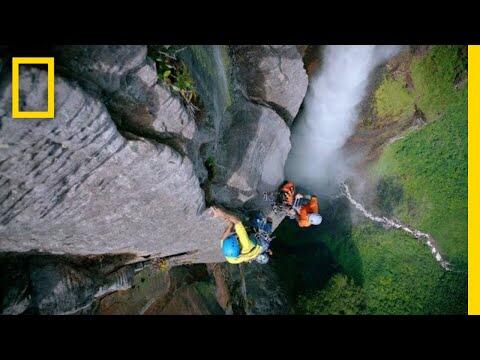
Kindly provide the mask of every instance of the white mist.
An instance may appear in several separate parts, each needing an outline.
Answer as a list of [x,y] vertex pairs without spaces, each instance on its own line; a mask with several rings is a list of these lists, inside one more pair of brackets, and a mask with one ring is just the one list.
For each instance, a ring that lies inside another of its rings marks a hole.
[[373,69],[400,51],[400,46],[385,46],[363,45],[356,46],[342,45],[340,46],[327,46],[323,55],[321,72],[311,81],[305,101],[304,110],[292,129],[292,149],[287,160],[285,170],[286,178],[309,190],[318,194],[328,194],[337,190],[339,185],[349,174],[349,167],[340,150],[354,130],[358,115],[358,106],[365,95],[369,77]]

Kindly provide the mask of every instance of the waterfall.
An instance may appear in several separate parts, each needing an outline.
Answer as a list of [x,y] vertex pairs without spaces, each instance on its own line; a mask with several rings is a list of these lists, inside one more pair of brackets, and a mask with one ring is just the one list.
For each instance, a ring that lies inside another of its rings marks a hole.
[[350,170],[345,157],[341,154],[341,149],[354,130],[358,118],[357,109],[365,95],[367,89],[369,77],[373,69],[397,53],[402,49],[398,46],[345,46],[327,46],[324,51],[322,70],[311,82],[306,97],[302,114],[296,121],[292,131],[292,149],[287,160],[285,171],[288,179],[316,193],[332,193],[337,190],[339,184],[350,175]]

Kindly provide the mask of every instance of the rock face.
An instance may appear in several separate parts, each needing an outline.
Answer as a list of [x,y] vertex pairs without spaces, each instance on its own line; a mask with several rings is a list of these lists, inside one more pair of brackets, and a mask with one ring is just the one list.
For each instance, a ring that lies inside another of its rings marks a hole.
[[234,119],[231,127],[225,133],[222,139],[222,146],[217,154],[220,168],[217,180],[213,186],[214,191],[218,201],[225,204],[231,203],[235,206],[239,207],[252,198],[259,195],[264,191],[270,191],[276,188],[284,179],[283,166],[291,146],[289,140],[290,132],[284,121],[273,111],[268,108],[247,102],[243,102],[233,114]]
[[[0,314],[69,314],[88,313],[91,309],[96,300],[116,291],[128,289],[131,285],[137,265],[121,267],[116,270],[112,266],[97,260],[83,260],[53,256],[13,255],[14,256],[0,255],[0,269],[3,275],[0,281],[0,292],[2,296],[0,300]],[[125,260],[118,258],[116,262]]]
[[169,270],[160,270],[149,267],[135,274],[131,288],[113,293],[102,298],[91,313],[113,315],[117,314],[142,315],[198,315],[223,314],[224,312],[217,302],[214,291],[214,284],[208,276],[205,265],[177,266]]
[[[289,314],[290,308],[286,295],[280,286],[275,272],[271,263],[264,265],[256,263],[249,263],[238,266],[230,266],[227,264],[217,264],[213,274],[217,284],[217,301],[222,304],[227,313],[230,311],[235,314],[258,315],[268,315]],[[218,286],[222,281],[228,289]],[[228,295],[222,294],[222,291],[228,293]]]
[[109,109],[117,119],[119,123],[127,129],[144,134],[155,135],[165,138],[177,136],[191,140],[196,130],[194,119],[190,117],[178,97],[173,96],[164,86],[157,83],[157,74],[155,64],[147,55],[147,46],[100,46],[90,45],[88,46],[63,46],[57,50],[58,54],[57,59],[60,71],[80,82],[84,87],[101,94],[106,98]]
[[301,55],[295,45],[265,45],[263,46],[237,46],[233,47],[233,55],[238,65],[238,76],[242,78],[246,83],[247,95],[254,100],[267,104],[276,110],[290,125],[297,113],[305,95],[308,84],[308,78],[304,68]]
[[[155,64],[147,55],[147,46],[62,46],[55,49],[55,119],[11,119],[11,73],[1,70],[0,83],[0,252],[33,252],[43,254],[77,255],[130,254],[135,262],[145,258],[166,258],[171,265],[220,262],[224,260],[219,248],[219,240],[226,226],[222,220],[212,218],[206,213],[205,188],[210,201],[241,211],[269,207],[262,199],[262,192],[275,189],[283,179],[283,165],[290,149],[290,132],[288,126],[297,113],[307,89],[307,79],[300,54],[295,46],[189,46],[181,55],[193,76],[204,108],[197,120],[188,112],[180,98],[171,94],[168,88],[158,82]],[[69,312],[68,308],[81,308],[93,294],[115,288],[115,280],[98,281],[81,269],[55,264],[37,268],[31,275],[43,295],[33,292],[26,298],[22,285],[9,295],[14,313],[34,302],[41,312]],[[21,109],[40,109],[46,98],[46,72],[31,66],[20,73]],[[217,311],[216,304],[194,309],[179,299],[171,308],[194,312]],[[195,286],[185,292],[183,299],[205,300],[206,286]],[[208,178],[204,162],[213,158],[216,175]],[[60,288],[57,300],[48,297],[48,292],[55,293]],[[82,287],[71,279],[81,279]],[[66,304],[64,309],[56,300]],[[69,292],[77,294],[69,299]]]
[[207,133],[210,141],[202,145],[203,156],[215,158],[216,175],[211,184],[211,195],[214,201],[229,207],[239,208],[261,196],[263,191],[272,191],[284,180],[283,165],[290,149],[290,132],[287,125],[297,113],[307,89],[308,82],[301,57],[295,46],[279,47],[260,46],[244,47],[192,46],[180,54],[192,71],[196,84],[207,107],[202,132]]
[[[13,119],[3,112],[0,142],[9,146],[0,153],[0,250],[5,251],[24,251],[35,250],[43,252],[77,254],[132,253],[140,256],[156,255],[160,256],[189,255],[191,261],[206,262],[221,259],[217,240],[225,227],[223,222],[204,214],[204,198],[190,160],[182,156],[168,146],[143,140],[130,142],[120,135],[103,104],[72,83],[57,76],[55,83],[56,118],[52,120],[35,120]],[[35,68],[21,73],[21,88],[25,90],[25,106],[37,108],[37,101],[46,88],[46,73]],[[10,82],[3,82],[0,103],[2,109],[10,109]]]

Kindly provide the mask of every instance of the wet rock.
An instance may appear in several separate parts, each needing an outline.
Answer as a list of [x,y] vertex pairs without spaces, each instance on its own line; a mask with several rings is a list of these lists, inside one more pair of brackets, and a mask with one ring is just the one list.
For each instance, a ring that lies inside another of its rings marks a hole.
[[227,315],[233,314],[232,303],[226,276],[226,268],[219,263],[214,264],[208,264],[207,266],[210,274],[213,278],[215,282],[215,296],[219,305]]
[[220,315],[225,314],[217,302],[214,294],[215,289],[213,284],[201,282],[197,282],[190,285],[180,288],[172,299],[162,310],[159,314],[164,315]]
[[255,196],[259,196],[264,191],[270,191],[276,188],[284,179],[283,167],[291,147],[289,139],[290,132],[284,121],[273,111],[266,107],[246,102],[236,109],[232,126],[225,134],[222,141],[223,145],[218,160],[219,165],[217,182],[212,185],[212,191],[219,202],[236,206],[240,206]]
[[[240,47],[210,46],[188,46],[178,54],[188,66],[205,107],[200,127],[205,135],[200,150],[203,161],[210,160],[215,171],[210,181],[209,187],[211,200],[230,208],[244,208],[247,202],[266,205],[262,200],[263,192],[275,189],[284,179],[283,167],[290,148],[290,132],[286,123],[289,115],[285,119],[265,101],[252,100],[244,94],[254,93],[256,84],[243,76],[238,68],[247,64],[238,65],[237,56],[243,51]],[[275,76],[275,68],[268,72],[262,65],[266,55],[265,51],[252,51],[248,53],[251,68],[258,72],[266,71],[264,75],[268,78]],[[285,82],[281,85],[285,102],[304,94],[307,86],[301,91],[292,84]],[[293,71],[289,55],[301,60],[293,46],[292,50],[280,49],[279,53],[286,57],[285,63],[291,64],[285,68]]]
[[308,84],[308,79],[301,56],[296,46],[292,45],[265,45],[263,46],[238,46],[232,47],[233,56],[238,67],[238,76],[241,81],[245,82],[247,94],[252,100],[263,102],[269,105],[285,119],[290,124],[297,114],[306,92]]
[[31,303],[31,296],[28,273],[21,264],[19,264],[11,260],[7,261],[4,256],[0,258],[0,269],[2,276],[0,282],[0,313],[4,315],[16,315],[24,313],[29,307]]
[[175,267],[170,269],[160,269],[154,266],[148,266],[134,276],[132,285],[129,289],[113,293],[102,298],[94,313],[101,314],[160,315],[164,314],[175,315],[194,315],[223,314],[223,311],[217,302],[214,292],[214,285],[208,275],[205,265],[192,265]]
[[88,266],[86,262],[75,264],[77,261],[67,261],[63,258],[56,256],[22,255],[1,255],[0,260],[0,268],[4,275],[0,281],[0,313],[5,314],[68,314],[89,313],[95,300],[113,292],[130,288],[135,268],[133,264],[129,267],[122,267],[109,274],[96,266]]
[[33,305],[39,314],[68,314],[76,311],[84,306],[88,306],[91,302],[92,296],[95,292],[95,280],[90,276],[82,271],[78,271],[68,266],[58,264],[56,265],[47,265],[38,269],[34,269],[30,275],[33,289],[32,300]]
[[170,276],[168,270],[163,270],[150,266],[134,275],[131,286],[127,289],[115,292],[102,298],[95,313],[105,315],[129,315],[144,314],[154,302],[158,301],[158,299],[167,296],[170,286]]
[[226,281],[229,287],[232,309],[235,314],[260,315],[288,314],[290,310],[290,306],[285,293],[279,284],[277,276],[271,264],[264,265],[253,262],[241,265],[220,264],[224,271]]

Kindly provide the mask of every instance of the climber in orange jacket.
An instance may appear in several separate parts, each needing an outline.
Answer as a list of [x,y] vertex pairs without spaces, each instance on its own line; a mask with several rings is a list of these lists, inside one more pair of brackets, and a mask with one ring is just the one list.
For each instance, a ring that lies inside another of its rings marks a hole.
[[300,227],[308,227],[312,225],[317,225],[322,222],[322,218],[319,214],[318,198],[314,195],[303,195],[299,193],[295,193],[296,191],[294,183],[286,180],[279,190],[279,195],[277,202],[277,204],[285,209],[286,215],[292,219],[296,219]]
[[311,195],[304,196],[301,194],[297,194],[294,201],[293,208],[296,213],[296,217],[299,227],[308,227],[312,225],[318,225],[322,222],[322,218],[319,214],[318,200],[315,195]]

